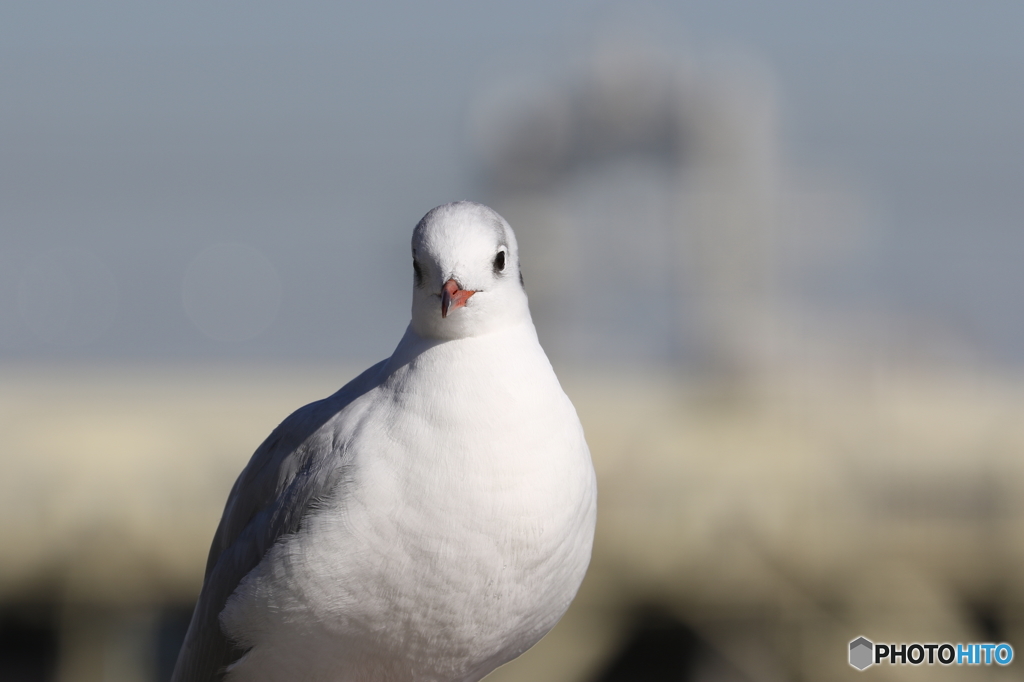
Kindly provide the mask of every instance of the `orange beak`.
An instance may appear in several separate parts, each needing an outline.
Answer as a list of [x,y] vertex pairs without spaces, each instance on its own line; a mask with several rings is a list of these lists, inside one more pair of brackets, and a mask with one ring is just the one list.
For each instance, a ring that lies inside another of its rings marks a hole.
[[462,290],[454,279],[449,279],[444,285],[442,289],[441,300],[441,312],[442,318],[446,318],[450,309],[454,309],[465,306],[469,298],[476,292],[472,290]]

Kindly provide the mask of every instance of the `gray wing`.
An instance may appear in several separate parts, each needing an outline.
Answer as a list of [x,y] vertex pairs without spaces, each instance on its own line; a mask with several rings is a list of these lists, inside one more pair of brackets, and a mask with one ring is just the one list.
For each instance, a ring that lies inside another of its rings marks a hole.
[[339,458],[341,453],[330,429],[322,429],[325,423],[354,400],[379,384],[385,360],[364,372],[333,395],[299,409],[282,422],[258,448],[234,484],[210,550],[203,587],[172,676],[172,682],[213,682],[222,678],[225,668],[245,653],[226,638],[220,627],[219,616],[227,600],[241,581],[259,562],[277,540],[298,530],[308,511],[313,508],[340,483],[343,471]]

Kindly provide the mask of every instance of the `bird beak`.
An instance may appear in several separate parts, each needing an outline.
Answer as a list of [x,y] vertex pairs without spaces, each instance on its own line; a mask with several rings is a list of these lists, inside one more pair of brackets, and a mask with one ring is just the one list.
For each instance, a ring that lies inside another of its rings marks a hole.
[[450,309],[454,309],[465,306],[469,298],[476,292],[472,290],[462,290],[454,279],[449,279],[442,288],[441,301],[441,312],[442,318],[446,318]]

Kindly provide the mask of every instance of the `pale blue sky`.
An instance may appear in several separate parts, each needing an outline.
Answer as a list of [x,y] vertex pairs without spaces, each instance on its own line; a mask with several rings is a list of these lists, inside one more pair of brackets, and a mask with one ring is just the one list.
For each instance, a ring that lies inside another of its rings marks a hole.
[[[723,51],[745,51],[768,66],[779,92],[784,155],[801,173],[831,173],[857,190],[871,210],[870,243],[821,289],[842,305],[929,314],[956,328],[989,358],[1024,361],[1024,190],[1024,5],[1018,2],[715,2],[623,4],[585,2],[455,3],[366,3],[359,9],[332,2],[102,3],[5,2],[0,7],[0,360],[365,359],[386,356],[404,326],[408,307],[407,240],[415,221],[434,204],[478,195],[477,166],[467,142],[466,121],[470,103],[494,80],[560,68],[620,23],[705,59]],[[190,321],[182,305],[182,277],[200,253],[218,242],[242,243],[265,255],[280,280],[280,311],[264,334],[229,343],[205,337]],[[102,331],[77,340],[23,310],[38,295],[24,268],[56,267],[83,249],[91,254],[81,276],[100,293],[116,289],[116,302]]]

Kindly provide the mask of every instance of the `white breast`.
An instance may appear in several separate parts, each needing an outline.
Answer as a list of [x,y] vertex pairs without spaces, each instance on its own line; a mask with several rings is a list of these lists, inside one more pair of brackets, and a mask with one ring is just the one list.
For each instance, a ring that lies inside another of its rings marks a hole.
[[530,328],[502,331],[502,338],[469,339],[433,346],[394,370],[386,382],[351,405],[332,426],[347,450],[349,479],[331,502],[309,518],[302,532],[276,545],[230,600],[221,619],[230,635],[254,648],[232,670],[229,680],[475,680],[528,648],[553,626],[573,598],[589,562],[597,494],[590,458],[576,414],[560,387]]

